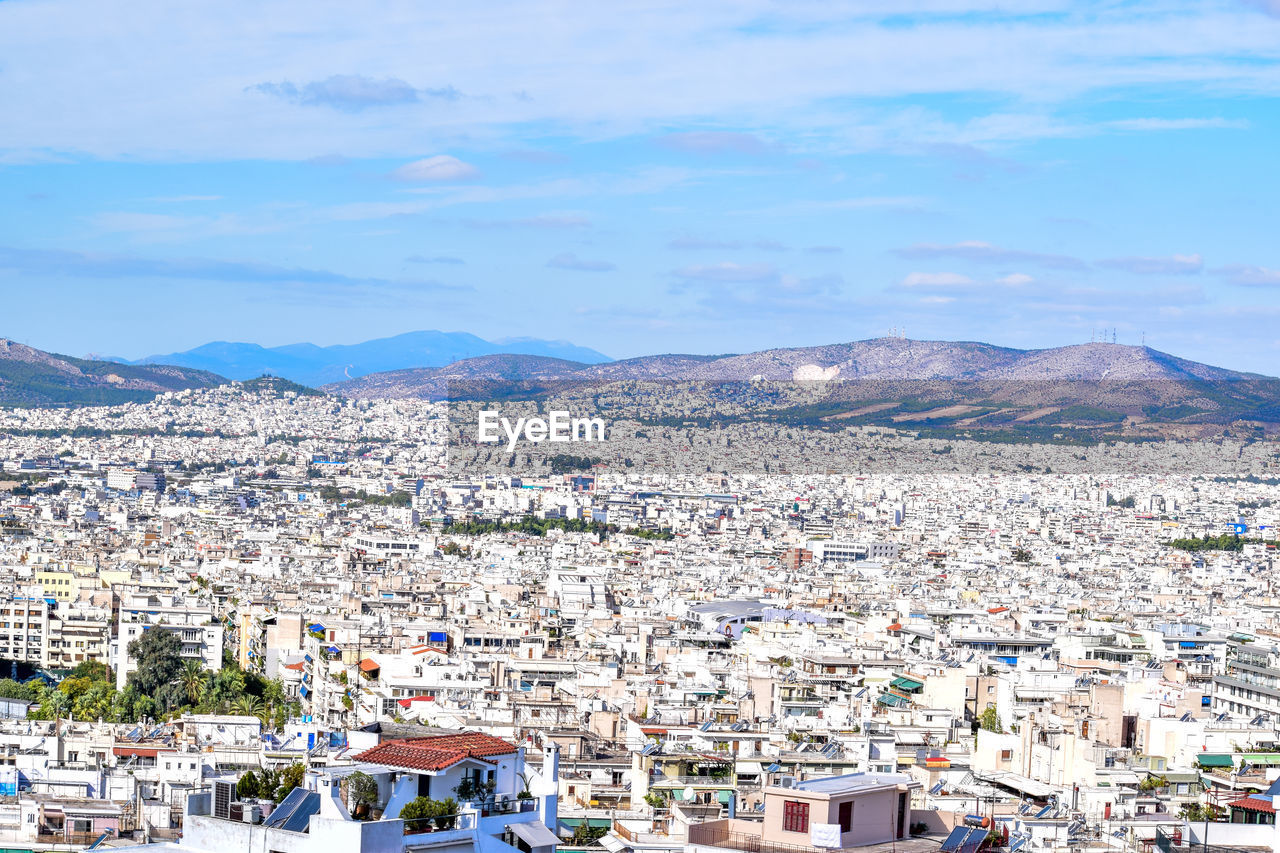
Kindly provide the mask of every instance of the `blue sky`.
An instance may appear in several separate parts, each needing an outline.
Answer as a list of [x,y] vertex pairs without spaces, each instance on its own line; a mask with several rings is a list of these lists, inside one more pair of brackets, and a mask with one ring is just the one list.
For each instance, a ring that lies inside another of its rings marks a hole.
[[1280,0],[1177,2],[894,0],[855,2],[366,3],[266,3],[169,3],[5,0],[0,14],[0,283],[6,304],[0,334],[50,350],[134,357],[189,348],[213,339],[334,344],[424,328],[570,340],[617,357],[662,352],[729,352],[870,338],[897,327],[911,337],[978,340],[1025,348],[1087,342],[1096,329],[1205,362],[1280,373],[1280,169]]

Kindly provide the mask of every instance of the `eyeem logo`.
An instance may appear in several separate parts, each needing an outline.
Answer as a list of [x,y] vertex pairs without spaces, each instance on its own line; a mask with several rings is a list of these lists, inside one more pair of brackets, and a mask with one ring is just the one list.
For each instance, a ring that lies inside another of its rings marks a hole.
[[507,418],[492,410],[481,410],[478,414],[477,438],[480,443],[499,443],[503,440],[498,428],[507,438],[506,451],[513,453],[520,438],[535,444],[547,441],[554,443],[581,442],[603,442],[605,438],[605,424],[602,418],[572,418],[569,412],[558,410],[549,412],[549,418],[517,418],[514,424]]

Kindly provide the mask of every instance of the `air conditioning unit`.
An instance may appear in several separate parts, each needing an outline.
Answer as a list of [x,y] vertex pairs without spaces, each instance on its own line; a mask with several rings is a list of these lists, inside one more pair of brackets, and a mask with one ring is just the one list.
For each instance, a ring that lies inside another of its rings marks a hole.
[[261,822],[262,818],[260,805],[245,803],[242,810],[242,822],[247,823],[256,824]]

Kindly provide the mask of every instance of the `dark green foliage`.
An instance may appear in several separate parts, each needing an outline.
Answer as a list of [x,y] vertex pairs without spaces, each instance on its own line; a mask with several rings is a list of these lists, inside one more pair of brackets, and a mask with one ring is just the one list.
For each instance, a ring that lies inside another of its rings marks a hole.
[[[57,355],[53,357],[79,370],[79,374],[68,372],[57,364],[0,359],[0,405],[33,406],[64,406],[115,405],[130,402],[147,402],[163,391],[211,387],[225,383],[223,378],[209,372],[178,367],[129,365]],[[110,375],[146,383],[159,390],[119,388],[113,381],[106,379]]]
[[293,393],[298,396],[317,397],[327,396],[322,391],[282,378],[268,375],[264,375],[257,378],[242,382],[242,388],[248,392],[269,394],[275,397],[280,397],[287,393]]
[[159,628],[150,628],[129,644],[129,653],[137,663],[138,669],[129,675],[129,682],[135,686],[140,694],[152,697],[163,713],[179,706],[182,702],[182,686],[179,679],[183,666],[181,655],[181,641],[176,633]]
[[1192,552],[1207,551],[1216,551],[1241,552],[1246,544],[1262,544],[1262,540],[1241,538],[1238,534],[1222,534],[1210,537],[1207,533],[1200,538],[1188,538],[1172,540],[1169,544],[1173,547],[1178,549]]
[[569,454],[556,454],[549,457],[547,461],[553,474],[563,474],[588,471],[596,464],[600,463],[601,459],[585,456],[577,456]]
[[238,781],[236,787],[237,796],[242,800],[254,799],[258,797],[260,793],[260,780],[253,770],[249,770]]

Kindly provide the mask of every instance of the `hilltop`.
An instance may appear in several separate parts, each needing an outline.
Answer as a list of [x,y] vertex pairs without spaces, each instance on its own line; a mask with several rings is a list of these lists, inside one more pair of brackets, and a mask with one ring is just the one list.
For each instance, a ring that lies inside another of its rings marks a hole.
[[84,359],[43,351],[0,337],[0,406],[27,406],[106,405],[150,400],[160,393],[185,389],[214,387],[227,381],[219,375],[206,371],[171,365],[134,366],[108,361]]

